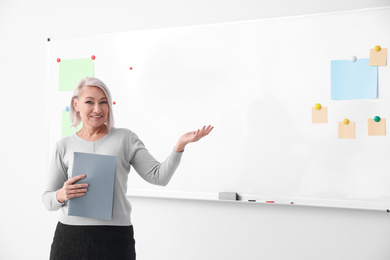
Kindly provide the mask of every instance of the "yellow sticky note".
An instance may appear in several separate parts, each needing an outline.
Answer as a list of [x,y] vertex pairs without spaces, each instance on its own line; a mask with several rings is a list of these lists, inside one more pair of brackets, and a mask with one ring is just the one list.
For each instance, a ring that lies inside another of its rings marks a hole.
[[370,49],[369,66],[387,66],[387,48],[381,48],[381,50],[379,51],[374,50],[376,49]]
[[327,107],[322,107],[318,110],[314,108],[316,107],[312,107],[312,123],[328,123],[328,111]]
[[379,122],[374,122],[376,121],[372,118],[369,118],[368,121],[368,135],[371,136],[385,136],[386,134],[386,120],[385,118],[381,118]]
[[355,138],[355,122],[350,122],[347,125],[342,122],[338,122],[338,138]]

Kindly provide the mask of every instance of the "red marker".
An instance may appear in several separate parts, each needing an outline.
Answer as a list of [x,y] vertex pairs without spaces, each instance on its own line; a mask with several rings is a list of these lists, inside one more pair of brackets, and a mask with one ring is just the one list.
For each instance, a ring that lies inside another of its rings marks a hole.
[[275,203],[275,201],[266,201],[266,203]]
[[277,202],[273,201],[267,201],[267,203],[283,204],[286,205],[292,205],[295,203],[293,202],[279,202],[275,201]]
[[96,56],[95,58],[95,55],[92,55],[91,58],[93,60],[95,60]]
[[59,58],[57,58],[57,62],[60,62],[62,60]]

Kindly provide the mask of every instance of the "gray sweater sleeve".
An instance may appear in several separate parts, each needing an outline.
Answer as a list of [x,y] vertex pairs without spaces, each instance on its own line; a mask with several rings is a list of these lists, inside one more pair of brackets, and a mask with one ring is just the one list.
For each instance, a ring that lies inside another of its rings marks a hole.
[[58,202],[56,195],[57,190],[63,187],[64,182],[67,181],[67,168],[63,162],[60,149],[57,143],[55,151],[52,156],[49,171],[48,182],[45,190],[42,196],[42,201],[44,205],[47,209],[52,211],[60,209],[65,203]]
[[131,160],[130,162],[134,168],[141,177],[148,182],[156,185],[165,186],[169,183],[170,180],[177,168],[181,160],[182,152],[177,152],[173,150],[172,151],[165,161],[161,162],[158,161],[151,155],[137,135],[133,134],[131,138],[132,147],[131,152]]

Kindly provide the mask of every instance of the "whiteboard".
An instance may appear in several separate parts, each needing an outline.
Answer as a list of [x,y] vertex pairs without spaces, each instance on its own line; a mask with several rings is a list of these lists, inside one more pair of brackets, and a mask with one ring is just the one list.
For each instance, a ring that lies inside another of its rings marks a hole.
[[[296,204],[385,210],[390,208],[390,136],[367,136],[367,119],[379,115],[383,118],[390,118],[390,66],[378,67],[378,98],[361,100],[330,100],[330,60],[344,60],[355,54],[358,58],[368,58],[370,49],[379,44],[384,48],[390,47],[390,8],[378,9],[209,25],[146,30],[61,39],[51,39],[49,46],[49,97],[50,147],[61,137],[59,116],[71,97],[71,93],[58,91],[58,57],[65,59],[87,58],[96,55],[94,63],[95,76],[103,80],[109,87],[116,103],[113,108],[117,127],[129,128],[141,138],[150,152],[160,161],[168,156],[180,135],[210,123],[216,127],[207,138],[187,146],[178,169],[168,186],[161,187],[148,184],[132,171],[129,177],[129,195],[206,199],[218,199],[218,192],[238,192],[242,200],[255,199],[259,201],[292,202]],[[356,123],[355,139],[338,139],[338,122],[346,118]],[[312,108],[317,102],[328,108],[328,124],[312,124],[311,119]]]

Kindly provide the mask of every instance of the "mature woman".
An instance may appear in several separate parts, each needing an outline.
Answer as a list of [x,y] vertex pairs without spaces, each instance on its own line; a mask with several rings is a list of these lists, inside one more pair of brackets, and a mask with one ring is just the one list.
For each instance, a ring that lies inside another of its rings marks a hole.
[[[109,90],[103,82],[96,78],[86,77],[80,81],[75,89],[71,104],[70,114],[72,125],[76,127],[82,122],[84,127],[76,133],[57,142],[54,154],[51,161],[48,184],[42,198],[44,204],[48,210],[61,210],[60,218],[55,233],[51,249],[50,259],[135,259],[135,253],[132,223],[130,218],[131,206],[126,198],[128,174],[132,165],[139,175],[149,182],[158,185],[167,185],[180,162],[182,154],[186,145],[199,140],[210,133],[213,127],[209,126],[196,131],[187,133],[179,138],[173,150],[164,162],[159,162],[150,154],[136,134],[127,129],[115,128],[111,104],[112,100]],[[112,220],[104,220],[68,215],[68,200],[85,195],[88,190],[88,184],[81,182],[85,175],[72,176],[73,152],[82,152],[116,156],[116,169]]]

